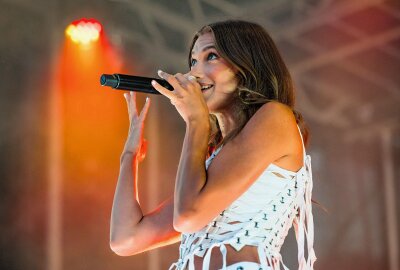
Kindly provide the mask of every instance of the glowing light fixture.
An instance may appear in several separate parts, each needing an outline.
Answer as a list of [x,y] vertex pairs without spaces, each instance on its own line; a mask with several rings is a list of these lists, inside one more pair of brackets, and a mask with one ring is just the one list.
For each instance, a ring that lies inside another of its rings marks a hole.
[[100,23],[94,19],[81,19],[71,23],[66,29],[65,32],[67,36],[69,36],[74,43],[83,44],[89,44],[89,43],[97,41],[99,38],[102,27]]

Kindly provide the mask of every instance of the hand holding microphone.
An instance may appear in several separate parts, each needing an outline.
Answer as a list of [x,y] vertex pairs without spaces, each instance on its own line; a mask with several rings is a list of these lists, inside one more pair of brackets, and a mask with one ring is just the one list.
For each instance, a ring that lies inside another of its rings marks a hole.
[[208,118],[209,113],[207,105],[202,94],[201,87],[196,77],[192,75],[179,73],[172,75],[160,70],[159,69],[158,74],[162,79],[158,79],[154,78],[128,75],[124,74],[105,74],[101,75],[100,80],[101,85],[108,86],[118,90],[126,90],[136,92],[141,92],[151,94],[161,94],[169,99],[186,122],[195,118]]

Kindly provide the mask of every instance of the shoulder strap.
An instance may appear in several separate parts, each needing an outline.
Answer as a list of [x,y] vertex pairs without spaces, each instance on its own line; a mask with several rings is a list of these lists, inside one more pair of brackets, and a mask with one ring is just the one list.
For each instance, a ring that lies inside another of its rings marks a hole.
[[[294,228],[296,235],[298,247],[298,254],[299,270],[313,270],[313,265],[316,259],[316,257],[313,244],[314,244],[314,224],[312,210],[312,200],[311,200],[313,185],[312,174],[311,161],[311,157],[306,155],[305,147],[302,134],[299,126],[297,126],[301,137],[303,149],[303,153],[304,165],[306,169],[305,175],[301,176],[306,178],[305,181],[305,187],[304,194],[300,194],[301,198],[299,208],[299,216],[294,219]],[[304,249],[305,244],[305,240],[307,240],[307,252],[308,257],[306,260]]]
[[298,130],[301,138],[303,153],[303,165],[305,164],[306,160],[306,155],[305,146],[301,130],[299,126],[297,125]]

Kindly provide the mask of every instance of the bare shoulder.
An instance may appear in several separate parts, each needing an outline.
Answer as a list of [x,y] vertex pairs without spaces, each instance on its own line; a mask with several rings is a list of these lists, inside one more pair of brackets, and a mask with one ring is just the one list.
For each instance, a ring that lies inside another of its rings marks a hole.
[[251,144],[251,142],[258,145],[267,144],[271,146],[272,141],[281,148],[284,152],[286,148],[293,146],[290,142],[295,131],[297,134],[297,126],[295,118],[291,108],[284,104],[277,102],[270,102],[263,105],[251,118],[237,137],[237,143],[243,144],[246,141]]
[[282,103],[275,101],[270,101],[272,102],[265,103],[257,112],[257,113],[262,114],[272,115],[279,116],[284,116],[286,115],[287,117],[294,116],[290,107]]
[[255,121],[279,123],[284,124],[292,124],[295,119],[292,111],[291,108],[286,105],[279,102],[272,101],[263,105],[255,114],[250,120],[249,122],[250,124],[250,121]]

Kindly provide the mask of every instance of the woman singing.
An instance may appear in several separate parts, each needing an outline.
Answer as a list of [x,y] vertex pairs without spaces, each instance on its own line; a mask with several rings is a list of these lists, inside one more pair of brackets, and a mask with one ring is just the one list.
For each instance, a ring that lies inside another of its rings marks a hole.
[[[279,251],[291,226],[295,229],[298,246],[299,269],[312,270],[315,257],[313,246],[313,221],[311,200],[312,182],[310,157],[306,155],[304,146],[307,139],[307,132],[300,114],[294,110],[294,95],[291,77],[273,41],[261,26],[247,21],[230,20],[206,25],[194,36],[189,52],[189,71],[184,74],[179,73],[172,75],[159,70],[159,76],[171,84],[175,90],[169,91],[154,81],[153,87],[171,101],[185,122],[186,130],[175,185],[174,194],[151,213],[143,213],[137,198],[138,164],[144,157],[147,148],[142,137],[145,119],[151,100],[146,100],[143,110],[138,115],[134,93],[126,94],[130,123],[129,135],[122,153],[120,171],[112,209],[110,246],[114,252],[124,257],[181,241],[179,258],[169,269],[277,270],[285,267]],[[308,251],[303,250],[306,242]]]

